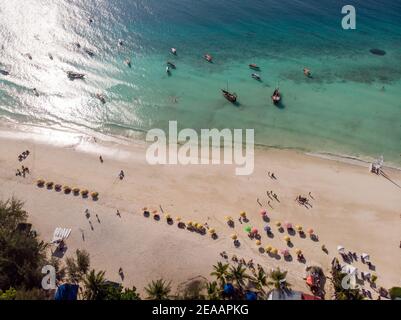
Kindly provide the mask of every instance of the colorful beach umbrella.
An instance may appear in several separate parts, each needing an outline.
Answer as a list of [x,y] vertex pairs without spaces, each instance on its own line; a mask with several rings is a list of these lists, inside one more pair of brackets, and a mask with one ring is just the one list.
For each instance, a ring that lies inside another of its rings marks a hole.
[[281,227],[281,222],[277,221],[276,223],[275,221],[275,225],[278,227]]
[[271,231],[270,225],[269,227],[267,224],[264,228],[264,231],[269,232]]
[[261,241],[260,240],[256,240],[256,242],[255,242],[257,246],[260,246],[261,245]]
[[165,217],[167,220],[170,219],[171,219],[171,215],[170,214],[166,214]]
[[298,232],[302,231],[303,227],[302,229],[302,226],[298,225],[297,224],[296,229]]
[[274,248],[272,248],[271,253],[275,255],[278,254],[278,249]]
[[252,229],[250,226],[247,226],[244,228],[245,232],[250,233]]
[[230,216],[226,216],[225,219],[227,221],[231,221],[234,219]]
[[260,215],[265,216],[267,213],[266,209],[261,209],[260,211]]
[[281,249],[281,254],[284,256],[288,256],[289,254],[289,250],[287,249],[283,249],[282,251]]
[[290,240],[291,240],[289,236],[285,236],[284,239],[286,242],[290,242]]
[[302,250],[298,249],[296,249],[295,252],[297,255],[302,254]]
[[245,211],[241,211],[240,214],[241,217],[246,217],[246,212]]
[[339,245],[338,247],[337,245],[337,249],[339,253],[344,253],[345,252],[345,248],[343,246]]
[[251,230],[253,234],[257,234],[258,233],[258,229],[256,228],[252,228],[252,230]]
[[210,228],[209,231],[210,234],[215,234],[215,229],[214,228]]
[[236,234],[232,234],[231,237],[231,239],[236,240],[238,238]]
[[176,219],[177,222],[179,222],[183,219],[181,217],[177,216]]
[[272,248],[273,250],[272,246],[268,245],[270,246],[266,246],[265,249],[266,252],[271,252]]
[[192,226],[193,224],[193,222],[192,221],[188,221],[187,224],[188,226]]
[[314,232],[315,231],[311,228],[310,228],[306,231],[310,234],[313,234]]
[[310,275],[309,275],[306,280],[306,282],[309,286],[313,286],[314,282],[313,277]]

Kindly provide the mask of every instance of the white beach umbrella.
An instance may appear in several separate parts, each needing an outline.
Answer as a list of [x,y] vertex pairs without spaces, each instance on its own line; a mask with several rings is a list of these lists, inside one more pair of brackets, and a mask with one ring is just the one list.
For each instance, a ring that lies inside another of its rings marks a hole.
[[339,253],[344,253],[345,252],[345,248],[343,246],[339,245],[338,247],[337,245],[337,249]]
[[367,260],[371,259],[370,258],[369,254],[366,253],[362,253],[361,255],[362,259]]

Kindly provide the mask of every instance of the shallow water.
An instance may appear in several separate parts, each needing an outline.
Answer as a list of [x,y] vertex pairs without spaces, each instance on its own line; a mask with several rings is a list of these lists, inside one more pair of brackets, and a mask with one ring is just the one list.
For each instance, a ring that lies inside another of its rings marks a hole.
[[[21,6],[18,0],[0,0],[0,69],[10,71],[9,75],[0,75],[0,117],[21,122],[130,136],[154,127],[166,128],[169,120],[178,120],[179,127],[204,128],[255,128],[257,143],[270,146],[295,148],[307,151],[339,153],[360,157],[377,157],[382,154],[387,161],[401,166],[401,2],[367,0],[357,4],[357,31],[344,31],[341,27],[341,3],[337,1],[221,0],[217,1],[167,0],[127,1],[121,0],[79,1],[28,0]],[[239,95],[239,106],[233,106],[221,96],[220,89],[227,86]],[[283,105],[279,108],[272,105],[269,98],[277,85],[283,93]],[[252,79],[248,63],[257,63],[260,67],[261,83]],[[68,69],[84,73],[87,79],[71,81],[65,76]],[[178,65],[170,77],[164,72],[167,59]],[[313,79],[306,79],[301,71],[305,65],[312,69]],[[215,58],[211,65],[201,58],[206,51]],[[380,56],[370,53],[373,48],[385,50],[387,55]],[[103,92],[107,100],[105,106],[94,96]],[[122,61],[131,58],[133,68],[128,68]],[[171,46],[179,49],[176,57],[169,53]],[[83,49],[88,48],[96,54],[91,58]],[[34,86],[39,91],[39,98],[32,93]],[[124,40],[124,46],[118,46],[118,39]]]

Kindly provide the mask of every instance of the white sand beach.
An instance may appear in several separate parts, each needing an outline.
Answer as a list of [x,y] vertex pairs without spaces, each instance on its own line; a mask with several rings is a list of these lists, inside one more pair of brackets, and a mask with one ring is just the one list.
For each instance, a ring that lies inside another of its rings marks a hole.
[[[3,128],[0,132],[0,199],[5,200],[12,195],[23,200],[31,222],[44,241],[51,241],[55,227],[67,227],[73,229],[67,241],[67,256],[73,254],[76,249],[86,249],[90,254],[93,268],[105,270],[107,279],[121,282],[117,269],[123,267],[125,287],[135,285],[141,293],[149,281],[162,277],[171,281],[174,287],[187,280],[199,276],[209,277],[213,264],[222,259],[219,253],[225,250],[230,257],[234,254],[262,265],[267,269],[278,266],[289,271],[288,280],[295,289],[308,290],[303,279],[305,265],[296,260],[295,248],[302,249],[308,265],[320,265],[327,274],[333,257],[337,255],[337,246],[341,245],[352,252],[369,254],[378,276],[377,285],[388,288],[400,284],[401,255],[401,172],[395,169],[383,168],[391,180],[369,173],[367,164],[357,165],[305,155],[296,151],[255,149],[255,172],[250,176],[235,176],[232,165],[149,166],[145,158],[146,145],[141,143],[86,142],[86,152],[82,150],[83,142],[59,147],[22,136],[11,128]],[[168,225],[162,213],[160,221],[144,217],[141,210],[145,206],[152,210],[168,212],[174,218],[180,215],[184,222],[191,220],[207,224],[216,230],[219,239],[213,240],[209,234],[203,235],[178,228],[176,223]],[[36,187],[37,178],[57,183],[99,192],[99,201]],[[278,259],[259,252],[254,240],[249,239],[244,229],[245,225],[258,228],[262,236],[262,248],[269,245],[279,249],[288,248],[293,256],[293,261],[285,261],[282,256]],[[305,229],[313,228],[320,241],[312,241],[308,235],[303,239],[298,234],[291,236],[293,247],[289,249],[283,239],[287,232],[279,233],[275,221],[289,221]],[[267,210],[274,237],[270,239],[262,229],[267,224],[261,219],[258,199]],[[299,195],[310,196],[311,209],[301,206],[294,199]],[[15,172],[22,164],[31,170],[26,178],[16,177]],[[242,224],[238,221],[240,211],[246,211],[250,222]],[[277,193],[280,202],[271,199],[269,208],[266,191]],[[224,216],[233,216],[235,223],[234,230],[227,225]],[[235,232],[242,246],[236,249],[230,237]],[[28,158],[21,163],[17,157],[24,150],[30,150]],[[359,262],[355,264],[361,271],[368,271],[367,266]],[[276,173],[277,181],[268,177],[268,171]],[[125,178],[121,181],[118,177],[119,170],[124,170]],[[321,249],[323,243],[330,253],[326,255]],[[50,134],[45,140],[52,142],[55,136]],[[84,216],[87,208],[91,214],[89,220]],[[106,146],[116,151],[107,153]],[[99,161],[100,153],[104,159],[104,164]],[[116,215],[118,209],[122,217]]]

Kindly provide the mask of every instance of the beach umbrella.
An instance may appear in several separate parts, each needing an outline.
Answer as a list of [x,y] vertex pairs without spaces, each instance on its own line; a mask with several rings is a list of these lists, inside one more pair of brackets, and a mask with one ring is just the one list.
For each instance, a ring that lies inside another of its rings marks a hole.
[[285,236],[284,239],[286,242],[290,242],[290,240],[291,240],[289,236]]
[[264,228],[264,231],[269,232],[271,231],[270,225],[269,227],[267,224]]
[[281,249],[281,254],[284,256],[288,256],[289,254],[289,250],[287,249],[283,249],[282,251]]
[[337,249],[339,253],[344,253],[345,252],[345,248],[343,246],[339,245],[338,247],[337,245]]
[[295,252],[297,255],[302,254],[302,250],[298,249],[296,249]]
[[278,221],[274,224],[278,227],[281,227],[281,222]]
[[233,285],[231,283],[227,283],[224,285],[224,289],[223,289],[225,294],[227,295],[231,295],[234,294],[235,290]]
[[187,224],[188,226],[192,226],[193,224],[193,222],[192,221],[188,221]]
[[310,227],[307,231],[311,236],[314,232],[315,231],[311,228]]
[[236,240],[237,239],[237,235],[236,234],[232,234],[231,237],[231,239]]
[[260,215],[263,216],[265,216],[267,213],[266,209],[261,209],[260,211]]
[[361,255],[362,259],[367,260],[371,259],[370,258],[369,254],[366,253],[362,253]]
[[245,299],[251,301],[253,300],[257,300],[257,294],[255,292],[249,291],[246,294],[245,298],[247,298]]
[[302,231],[302,226],[298,225],[297,224],[296,229],[298,232]]
[[244,228],[245,232],[250,233],[252,229],[251,228],[250,226],[247,226]]
[[183,219],[181,217],[177,216],[176,219],[177,222],[179,222]]
[[260,246],[261,245],[261,241],[260,240],[256,240],[256,242],[255,242],[257,246]]
[[274,248],[272,248],[271,253],[275,255],[278,254],[278,249]]
[[165,217],[167,220],[171,219],[171,215],[170,214],[166,214]]
[[288,222],[285,222],[285,227],[288,229],[292,229],[292,223]]
[[216,229],[212,228],[210,229],[209,230],[210,235],[211,234],[215,234],[215,230]]
[[228,216],[226,216],[225,219],[227,221],[231,221],[234,219],[232,217]]
[[245,211],[241,211],[240,214],[241,217],[246,217],[246,212]]
[[272,246],[268,245],[270,246],[266,246],[265,249],[266,252],[269,252],[273,249]]
[[253,234],[257,234],[258,233],[258,229],[256,228],[252,228],[252,230],[251,230]]

